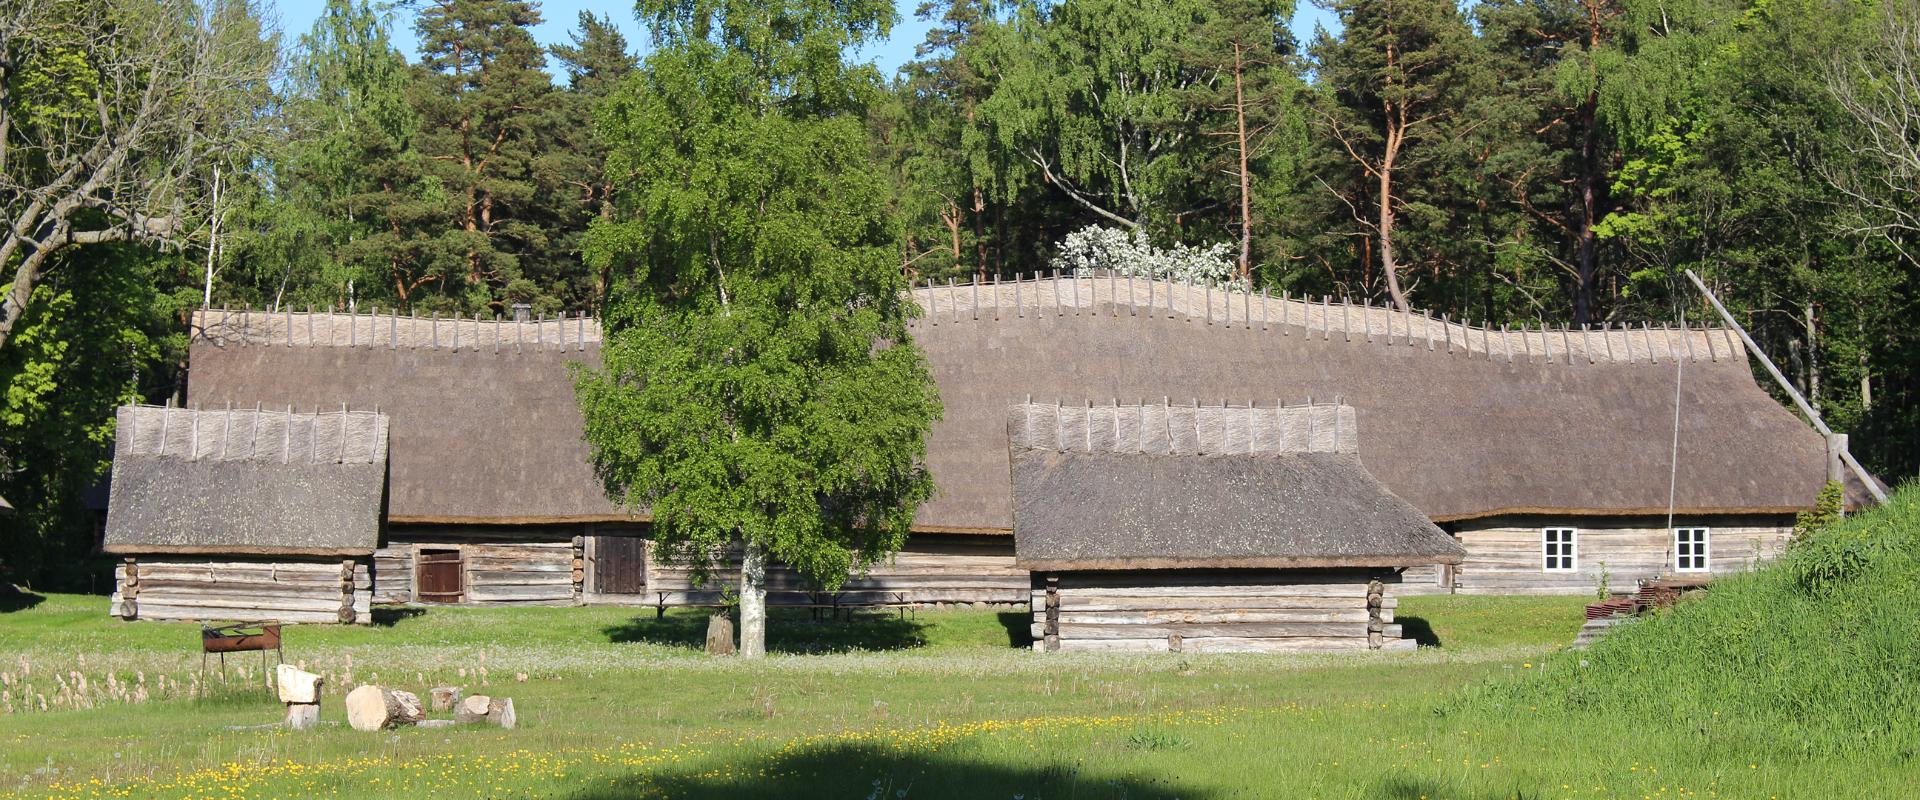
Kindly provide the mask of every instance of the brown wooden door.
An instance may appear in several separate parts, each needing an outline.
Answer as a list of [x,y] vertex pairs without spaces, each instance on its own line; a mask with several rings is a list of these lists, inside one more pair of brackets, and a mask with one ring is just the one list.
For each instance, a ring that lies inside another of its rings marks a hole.
[[595,554],[595,582],[597,592],[608,594],[642,594],[647,590],[645,540],[634,536],[602,536],[597,538]]
[[421,602],[444,603],[456,603],[461,601],[463,593],[463,566],[460,550],[422,550],[419,554],[417,570],[417,593]]

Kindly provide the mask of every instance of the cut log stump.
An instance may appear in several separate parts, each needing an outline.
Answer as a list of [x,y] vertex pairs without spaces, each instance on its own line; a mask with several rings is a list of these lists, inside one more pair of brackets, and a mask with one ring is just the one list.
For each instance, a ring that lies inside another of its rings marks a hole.
[[354,729],[364,731],[375,731],[404,724],[414,724],[424,718],[424,710],[418,697],[412,693],[371,685],[363,685],[351,691],[345,699],[349,723]]
[[432,711],[444,711],[451,710],[460,699],[462,692],[461,687],[437,687],[430,690],[431,704]]
[[319,705],[315,703],[289,703],[287,707],[286,728],[294,730],[306,730],[317,726],[319,721]]
[[509,729],[517,726],[517,715],[511,698],[497,698],[484,695],[473,695],[463,698],[454,708],[454,722],[461,724],[471,724],[485,722]]
[[735,653],[734,628],[730,617],[723,613],[710,616],[705,645],[706,652],[711,655],[731,655]]
[[319,689],[323,681],[322,676],[302,670],[290,664],[279,664],[276,670],[276,683],[280,701],[289,704],[318,704]]

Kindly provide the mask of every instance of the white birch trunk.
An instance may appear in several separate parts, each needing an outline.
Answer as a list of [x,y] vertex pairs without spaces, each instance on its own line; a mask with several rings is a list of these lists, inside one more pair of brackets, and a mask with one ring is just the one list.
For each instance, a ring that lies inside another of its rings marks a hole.
[[748,536],[743,542],[740,595],[740,644],[738,653],[743,658],[760,658],[765,656],[766,598],[765,573],[765,555],[760,544]]

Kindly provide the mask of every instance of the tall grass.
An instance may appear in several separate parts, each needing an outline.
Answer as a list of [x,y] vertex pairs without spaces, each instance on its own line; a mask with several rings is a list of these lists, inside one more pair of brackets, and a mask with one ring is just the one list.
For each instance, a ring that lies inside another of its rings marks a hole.
[[1866,756],[1911,760],[1920,749],[1920,614],[1920,486],[1899,492],[1889,503],[1796,541],[1783,558],[1751,573],[1718,579],[1704,596],[1620,626],[1589,650],[1558,653],[1518,678],[1498,680],[1467,691],[1441,708],[1443,716],[1481,725],[1533,714],[1614,736],[1699,737],[1708,750],[1757,756]]

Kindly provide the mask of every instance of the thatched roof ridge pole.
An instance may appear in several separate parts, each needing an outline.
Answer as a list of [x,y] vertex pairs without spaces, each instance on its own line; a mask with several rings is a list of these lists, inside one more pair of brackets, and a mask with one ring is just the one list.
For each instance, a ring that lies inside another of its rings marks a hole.
[[1610,323],[1603,320],[1600,324],[1601,337],[1606,349],[1606,358],[1608,362],[1613,362],[1616,360],[1612,345],[1612,338],[1610,328]]
[[1322,341],[1330,341],[1331,311],[1331,295],[1324,295],[1322,299],[1322,312],[1321,316],[1322,328]]
[[1350,343],[1352,341],[1351,334],[1351,325],[1350,314],[1351,308],[1349,298],[1343,294],[1342,301],[1342,312],[1343,340]]
[[228,400],[223,417],[223,425],[217,460],[225,461],[228,453],[228,443],[231,435],[232,405]]
[[1448,315],[1443,313],[1441,320],[1442,331],[1445,342],[1447,354],[1452,354],[1453,350],[1453,344],[1451,338],[1451,326]]
[[1427,349],[1431,352],[1435,350],[1435,343],[1433,334],[1434,321],[1429,312],[1422,310],[1421,315],[1423,319],[1423,330],[1425,334]]
[[1210,280],[1205,282],[1204,292],[1205,300],[1205,308],[1206,324],[1211,325],[1213,324],[1211,313],[1211,308],[1213,296],[1213,285]]
[[971,319],[977,321],[979,318],[979,289],[980,283],[977,277],[970,281],[971,293]]
[[956,282],[954,278],[949,277],[947,287],[948,292],[947,295],[950,309],[953,314],[953,321],[960,321],[960,310],[958,307],[956,297]]
[[1483,320],[1480,327],[1482,334],[1482,345],[1483,357],[1490,362],[1493,354],[1490,345],[1490,332],[1491,324],[1490,320]]
[[1019,318],[1024,318],[1024,301],[1022,285],[1024,281],[1020,274],[1016,273],[1014,280],[1015,290],[1014,295],[1016,310],[1016,316]]
[[1698,361],[1697,357],[1691,341],[1691,325],[1685,320],[1683,316],[1680,322],[1682,339],[1685,347],[1686,356],[1689,361]]
[[242,336],[241,340],[242,346],[250,346],[251,330],[250,324],[251,320],[251,304],[250,301],[243,305],[242,329]]
[[1646,345],[1646,349],[1650,357],[1651,363],[1658,365],[1658,355],[1653,345],[1650,323],[1643,320],[1642,326],[1643,338]]
[[1562,329],[1562,343],[1566,362],[1569,366],[1573,365],[1573,356],[1570,344],[1570,333],[1568,324],[1563,324]]
[[1281,302],[1282,317],[1281,326],[1281,330],[1284,336],[1290,335],[1290,291],[1283,290]]
[[260,423],[262,406],[260,402],[256,402],[256,408],[254,409],[250,428],[249,446],[247,459],[252,460],[257,456],[257,448],[258,430]]

